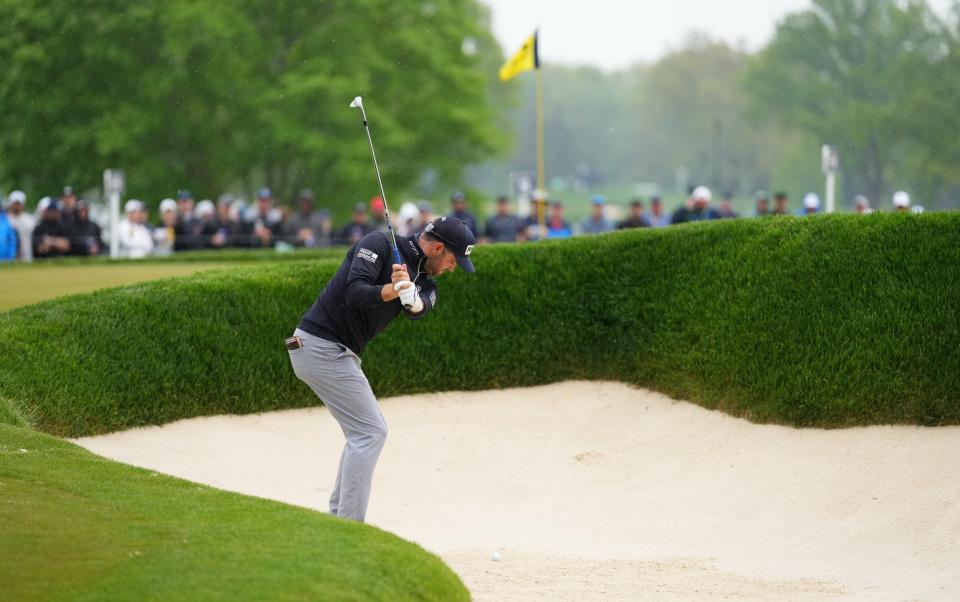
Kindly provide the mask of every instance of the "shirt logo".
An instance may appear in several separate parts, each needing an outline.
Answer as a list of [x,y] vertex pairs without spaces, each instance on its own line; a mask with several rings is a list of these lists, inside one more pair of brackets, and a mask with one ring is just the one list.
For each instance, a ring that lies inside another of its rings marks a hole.
[[366,248],[361,248],[358,252],[358,256],[372,263],[376,263],[379,255]]
[[465,256],[469,256],[471,253],[474,247],[474,245],[468,245],[465,250],[464,253]]

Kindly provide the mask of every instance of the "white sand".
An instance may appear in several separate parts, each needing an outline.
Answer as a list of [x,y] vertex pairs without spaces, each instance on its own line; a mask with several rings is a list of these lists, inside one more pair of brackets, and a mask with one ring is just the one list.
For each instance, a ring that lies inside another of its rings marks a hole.
[[[748,600],[838,600],[927,601],[960,599],[960,428],[875,427],[829,431],[760,426],[618,383],[568,382],[544,387],[473,393],[456,392],[385,399],[381,403],[390,431],[375,479],[367,521],[419,543],[444,558],[462,577],[477,600],[652,600],[675,601]],[[103,456],[218,487],[324,510],[343,441],[339,427],[323,408],[238,417],[211,417],[79,440],[81,445]],[[494,550],[503,556],[498,563],[489,558]]]

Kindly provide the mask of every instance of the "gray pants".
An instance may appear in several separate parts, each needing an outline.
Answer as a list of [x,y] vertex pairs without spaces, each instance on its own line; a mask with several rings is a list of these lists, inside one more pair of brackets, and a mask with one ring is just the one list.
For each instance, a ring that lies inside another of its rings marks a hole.
[[372,390],[361,368],[361,359],[343,345],[323,339],[297,329],[294,334],[300,337],[305,346],[288,352],[295,374],[315,392],[341,427],[346,438],[335,484],[329,502],[330,514],[359,521],[364,521],[369,500],[373,473],[387,435],[387,427]]

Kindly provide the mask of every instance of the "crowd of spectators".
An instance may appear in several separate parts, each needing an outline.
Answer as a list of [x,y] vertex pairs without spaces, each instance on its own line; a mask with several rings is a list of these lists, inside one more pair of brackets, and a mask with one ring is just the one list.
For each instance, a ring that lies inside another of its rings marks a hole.
[[[276,205],[270,188],[260,188],[251,207],[225,193],[215,203],[205,199],[196,204],[190,191],[181,189],[176,198],[160,201],[158,219],[151,223],[146,205],[135,198],[125,202],[117,233],[119,256],[135,258],[192,250],[234,248],[282,248],[351,245],[371,231],[386,229],[386,207],[379,196],[355,206],[349,222],[335,229],[329,211],[316,208],[316,197],[308,188],[299,192],[294,209]],[[465,221],[481,243],[515,242],[596,234],[618,229],[651,227],[657,228],[686,222],[738,218],[731,195],[726,193],[714,208],[711,190],[701,185],[693,189],[685,202],[668,215],[659,196],[649,199],[649,209],[641,199],[630,201],[626,216],[620,221],[611,220],[604,196],[593,196],[588,217],[575,225],[564,217],[564,204],[535,193],[528,216],[517,215],[507,197],[498,197],[495,210],[482,229],[469,209],[465,193],[453,193],[449,215]],[[60,197],[40,199],[35,215],[26,211],[26,195],[21,191],[12,191],[0,212],[0,261],[23,260],[69,255],[92,256],[108,252],[100,225],[90,217],[91,206],[67,186]],[[755,216],[816,214],[822,210],[817,194],[806,194],[798,211],[791,213],[789,196],[781,191],[773,195],[773,206],[766,191],[754,194]],[[399,234],[416,232],[434,216],[430,202],[403,203],[394,224]],[[906,192],[895,192],[891,201],[896,211],[917,211]],[[855,197],[855,212],[869,214],[872,210],[866,196]]]

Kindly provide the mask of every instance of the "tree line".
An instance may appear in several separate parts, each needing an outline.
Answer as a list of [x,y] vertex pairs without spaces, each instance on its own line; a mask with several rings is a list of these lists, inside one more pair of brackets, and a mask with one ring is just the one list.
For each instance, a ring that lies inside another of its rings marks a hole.
[[[783,188],[797,194],[823,186],[819,151],[822,144],[836,145],[841,155],[840,201],[849,207],[857,193],[886,202],[894,190],[909,189],[929,207],[960,205],[960,114],[954,109],[960,97],[960,36],[956,8],[951,15],[939,15],[923,0],[813,0],[811,8],[788,15],[778,24],[772,42],[755,54],[695,32],[659,61],[610,74],[590,67],[547,66],[544,70],[547,171],[570,185],[584,180],[588,185],[648,182],[673,193],[683,181],[748,196],[758,189]],[[477,178],[502,182],[507,172],[531,170],[534,154],[534,93],[532,77],[518,84],[519,104],[510,113],[517,140],[509,156],[477,171]]]
[[441,181],[456,179],[462,166],[502,150],[504,137],[496,125],[496,88],[490,85],[503,53],[490,33],[489,9],[475,0],[150,0],[135,3],[59,0],[6,0],[0,4],[0,21],[8,25],[0,39],[0,185],[25,189],[34,197],[56,192],[67,182],[80,191],[98,186],[104,167],[125,168],[129,196],[158,200],[184,187],[211,198],[231,188],[250,192],[267,185],[284,200],[306,185],[323,191],[324,202],[346,209],[370,197],[377,186],[359,112],[347,106],[356,95],[363,95],[383,174],[395,191],[414,186],[427,170]]
[[[185,186],[211,199],[225,190],[252,191],[265,184],[284,200],[306,185],[317,190],[322,204],[344,211],[376,190],[359,116],[346,106],[355,95],[363,95],[388,191],[442,197],[460,183],[464,167],[470,166],[474,186],[494,194],[504,191],[508,171],[534,171],[533,77],[520,77],[503,86],[495,74],[505,55],[491,34],[489,10],[479,0],[147,0],[137,3],[7,0],[0,4],[0,19],[11,26],[0,40],[0,189],[25,188],[33,199],[69,183],[81,190],[97,187],[105,166],[126,169],[129,195],[158,200]],[[960,117],[954,107],[960,95],[960,32],[956,10],[949,16],[935,13],[924,0],[814,0],[811,7],[782,18],[769,45],[755,54],[695,33],[658,61],[613,73],[582,67],[544,66],[547,166],[549,176],[588,187],[649,182],[668,192],[697,183],[745,195],[758,189],[787,188],[796,194],[820,186],[819,147],[826,142],[839,148],[841,204],[862,193],[879,200],[897,189],[909,189],[928,206],[949,206],[959,197]]]

